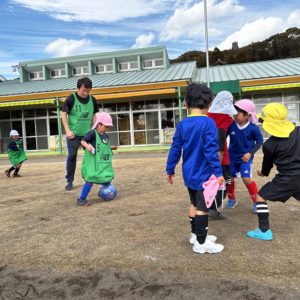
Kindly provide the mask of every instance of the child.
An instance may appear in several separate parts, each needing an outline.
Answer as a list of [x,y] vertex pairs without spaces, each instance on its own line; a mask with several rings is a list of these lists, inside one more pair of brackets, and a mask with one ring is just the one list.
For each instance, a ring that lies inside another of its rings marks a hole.
[[247,188],[253,203],[252,204],[252,212],[256,214],[256,198],[258,190],[256,183],[252,178],[252,164],[255,152],[259,150],[263,142],[263,137],[258,127],[253,122],[257,122],[254,103],[246,98],[235,103],[235,107],[238,113],[234,118],[235,122],[229,127],[228,132],[230,139],[229,151],[230,161],[230,171],[232,179],[227,191],[228,200],[226,208],[234,208],[237,204],[234,191],[235,185],[234,179],[238,176],[241,176],[243,181]]
[[[222,172],[226,182],[226,189],[230,185],[231,181],[229,165],[229,156],[226,139],[227,130],[233,121],[232,116],[238,114],[233,104],[233,96],[230,92],[226,91],[221,91],[215,97],[209,110],[207,115],[214,120],[216,125],[218,129],[219,153],[219,157],[221,162],[222,168]],[[216,204],[214,201],[209,210],[209,217],[218,220],[224,220],[225,216],[219,211],[219,208],[222,204],[223,200],[226,196],[226,191],[219,190],[216,197]]]
[[5,173],[6,177],[10,177],[10,173],[14,170],[13,177],[20,177],[22,176],[18,173],[24,161],[27,160],[26,155],[23,148],[23,142],[21,138],[20,139],[19,134],[17,130],[11,130],[10,133],[10,140],[11,140],[8,146],[8,157],[12,165],[8,170],[5,170]]
[[272,136],[263,144],[263,154],[264,154],[261,171],[257,171],[258,176],[268,176],[274,164],[276,165],[278,173],[274,178],[263,186],[259,191],[257,197],[257,212],[259,227],[256,229],[247,233],[248,237],[264,240],[273,240],[273,235],[272,231],[269,227],[269,210],[266,200],[285,202],[291,197],[293,197],[300,201],[300,127],[295,128],[293,124],[286,120],[288,112],[287,108],[283,105],[279,103],[270,103],[263,108],[263,112],[261,116],[263,129]]
[[81,171],[82,177],[85,181],[81,194],[76,203],[80,206],[88,206],[92,203],[86,199],[94,183],[99,184],[106,184],[111,182],[114,177],[114,172],[112,164],[112,149],[115,150],[117,146],[110,146],[109,138],[106,132],[113,125],[111,116],[108,113],[102,112],[97,114],[92,130],[82,139],[81,144],[85,148],[83,161]]
[[214,121],[206,116],[208,108],[213,98],[211,90],[203,84],[197,83],[193,83],[188,86],[185,102],[190,112],[189,116],[178,124],[173,138],[173,142],[169,153],[166,168],[168,182],[173,185],[173,179],[175,175],[175,168],[180,159],[182,150],[182,169],[184,181],[189,193],[191,204],[189,211],[191,226],[191,232],[190,243],[193,244],[193,251],[197,253],[218,253],[225,249],[223,245],[214,243],[217,238],[212,235],[207,235],[208,227],[208,209],[205,204],[202,184],[207,181],[212,174],[218,177],[219,186],[223,184],[224,180],[218,154],[218,148],[217,129]]

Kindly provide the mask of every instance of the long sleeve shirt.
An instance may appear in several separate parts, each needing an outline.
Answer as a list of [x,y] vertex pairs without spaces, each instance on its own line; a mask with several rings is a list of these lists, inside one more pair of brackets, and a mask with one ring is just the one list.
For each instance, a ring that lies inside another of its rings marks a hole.
[[264,154],[261,172],[267,177],[275,164],[280,175],[285,175],[289,176],[300,175],[300,127],[296,127],[294,131],[290,135],[288,138],[279,138],[272,136],[263,144],[263,152]]
[[184,182],[187,187],[196,190],[203,190],[202,184],[213,174],[218,177],[222,175],[222,170],[218,155],[218,151],[219,147],[218,142],[218,135],[217,128],[213,120],[206,116],[198,115],[191,115],[178,124],[174,135],[167,162],[166,171],[168,175],[173,175],[175,172],[175,168],[179,161],[182,154],[182,170]]
[[229,152],[230,162],[235,163],[243,163],[242,158],[245,153],[251,153],[252,155],[249,161],[253,161],[254,155],[257,150],[262,146],[263,142],[263,137],[258,127],[254,124],[250,122],[245,126],[244,125],[241,129],[234,121],[228,129],[227,133],[230,137]]

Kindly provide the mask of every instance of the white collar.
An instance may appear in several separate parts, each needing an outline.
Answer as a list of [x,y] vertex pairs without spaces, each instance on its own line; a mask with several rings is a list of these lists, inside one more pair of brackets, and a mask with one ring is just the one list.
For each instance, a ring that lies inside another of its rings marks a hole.
[[241,130],[246,128],[250,123],[250,121],[247,122],[247,123],[241,126],[237,123],[236,124],[239,130],[240,129]]

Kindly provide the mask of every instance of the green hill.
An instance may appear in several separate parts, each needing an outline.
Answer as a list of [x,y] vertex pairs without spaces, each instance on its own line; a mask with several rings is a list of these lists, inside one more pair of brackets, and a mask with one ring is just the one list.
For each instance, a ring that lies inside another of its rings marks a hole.
[[[239,48],[237,44],[231,49],[222,51],[215,47],[213,51],[209,51],[209,57],[210,65],[231,64],[247,62],[263,61],[267,60],[287,58],[298,57],[300,56],[300,28],[290,28],[284,32],[272,36],[261,42],[256,42],[244,47]],[[197,67],[205,67],[206,63],[205,52],[199,51],[190,51],[181,55],[177,58],[171,61],[171,63],[193,61],[197,61]]]

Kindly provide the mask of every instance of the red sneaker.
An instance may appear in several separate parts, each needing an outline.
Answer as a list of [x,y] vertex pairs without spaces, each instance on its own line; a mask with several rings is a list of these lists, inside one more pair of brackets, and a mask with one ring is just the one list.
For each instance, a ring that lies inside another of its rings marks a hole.
[[8,177],[9,179],[10,175],[10,174],[8,170],[4,170],[6,171],[4,172],[6,177]]
[[23,177],[17,173],[13,173],[13,177]]

